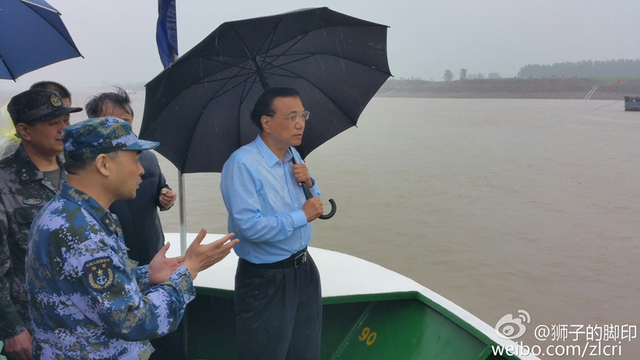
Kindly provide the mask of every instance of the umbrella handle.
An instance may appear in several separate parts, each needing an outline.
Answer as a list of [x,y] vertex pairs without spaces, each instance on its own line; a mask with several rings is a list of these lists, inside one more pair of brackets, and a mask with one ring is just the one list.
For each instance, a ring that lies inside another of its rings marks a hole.
[[[321,218],[319,219],[325,220],[330,218],[334,216],[337,210],[337,206],[334,200],[333,199],[329,199],[329,203],[330,203],[332,207],[330,212],[328,214],[324,214],[318,217]],[[313,197],[313,195],[310,191],[306,184],[301,184],[304,193],[307,200]],[[295,156],[291,150],[292,160],[294,164],[298,164],[297,163]]]
[[337,208],[337,206],[334,200],[332,199],[330,199],[328,200],[332,207],[331,210],[328,214],[324,214],[318,217],[323,220],[329,219],[335,215]]
[[[324,214],[318,217],[323,220],[329,219],[334,216],[337,210],[337,206],[334,200],[333,199],[329,199],[329,203],[330,203],[332,207],[330,212],[328,214]],[[307,200],[313,197],[309,189],[306,185],[307,184],[301,184],[305,195],[305,197]]]

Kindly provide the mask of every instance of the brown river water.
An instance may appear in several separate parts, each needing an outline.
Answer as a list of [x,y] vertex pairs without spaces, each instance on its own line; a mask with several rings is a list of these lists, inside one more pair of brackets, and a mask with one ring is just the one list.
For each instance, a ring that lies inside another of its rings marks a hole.
[[[446,297],[493,326],[506,314],[518,315],[518,310],[526,310],[531,318],[524,336],[516,340],[528,345],[587,345],[586,328],[599,329],[640,324],[640,112],[623,112],[623,103],[609,100],[444,99],[374,98],[360,117],[358,127],[347,130],[311,153],[305,160],[325,199],[334,198],[339,208],[333,219],[314,222],[314,235],[311,245],[357,256],[396,271]],[[227,214],[219,192],[219,174],[186,174],[187,230],[195,233],[202,227],[213,233],[226,233]],[[640,339],[620,339],[621,335],[601,345],[614,344],[619,347],[599,356],[587,354],[585,358],[640,359]],[[569,329],[567,339],[536,339],[533,328],[543,326]],[[178,205],[161,215],[165,232],[179,232]],[[160,155],[161,166],[170,184],[177,190],[177,169]],[[138,127],[143,113],[144,93],[132,94]],[[74,95],[74,105],[82,105],[86,95]],[[72,123],[84,117],[74,115]]]

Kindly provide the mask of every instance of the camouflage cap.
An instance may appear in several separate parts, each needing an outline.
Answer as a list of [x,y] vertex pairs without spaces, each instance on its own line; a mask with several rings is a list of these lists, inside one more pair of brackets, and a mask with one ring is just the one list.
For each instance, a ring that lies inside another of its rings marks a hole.
[[123,120],[113,117],[104,117],[89,119],[69,126],[62,132],[62,138],[64,145],[64,156],[66,162],[73,162],[91,159],[101,154],[105,154],[121,150],[130,150],[135,151],[153,149],[157,147],[160,143],[151,141],[139,140],[132,130],[130,125]]
[[13,97],[8,104],[8,111],[13,121],[14,125],[21,123],[27,124],[34,121],[44,121],[54,119],[69,113],[73,113],[82,111],[81,107],[67,107],[62,100],[61,96],[57,92],[48,90],[36,89],[25,91]]

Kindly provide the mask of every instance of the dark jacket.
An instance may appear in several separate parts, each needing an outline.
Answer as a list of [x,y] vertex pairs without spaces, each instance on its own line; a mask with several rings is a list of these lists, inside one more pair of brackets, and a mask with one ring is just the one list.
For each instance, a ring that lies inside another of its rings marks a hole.
[[155,255],[164,244],[164,237],[157,209],[168,210],[161,208],[159,201],[160,193],[163,188],[170,189],[159,166],[157,158],[151,151],[143,151],[140,155],[140,162],[144,170],[142,181],[134,199],[130,200],[117,200],[108,209],[117,216],[123,230],[125,243],[128,248],[128,254],[130,258],[136,261],[141,265],[149,264]]

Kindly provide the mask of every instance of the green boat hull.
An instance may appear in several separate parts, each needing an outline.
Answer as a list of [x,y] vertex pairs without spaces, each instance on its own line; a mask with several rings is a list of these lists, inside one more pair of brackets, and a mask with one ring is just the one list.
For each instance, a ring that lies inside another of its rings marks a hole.
[[[499,346],[482,333],[417,292],[398,293],[359,295],[324,299],[321,359],[327,360],[349,359],[386,360],[434,359],[449,360],[518,359],[518,357],[493,357],[492,347]],[[198,288],[198,295],[188,308],[186,318],[188,359],[236,359],[235,315],[233,305],[233,292],[206,288]]]

